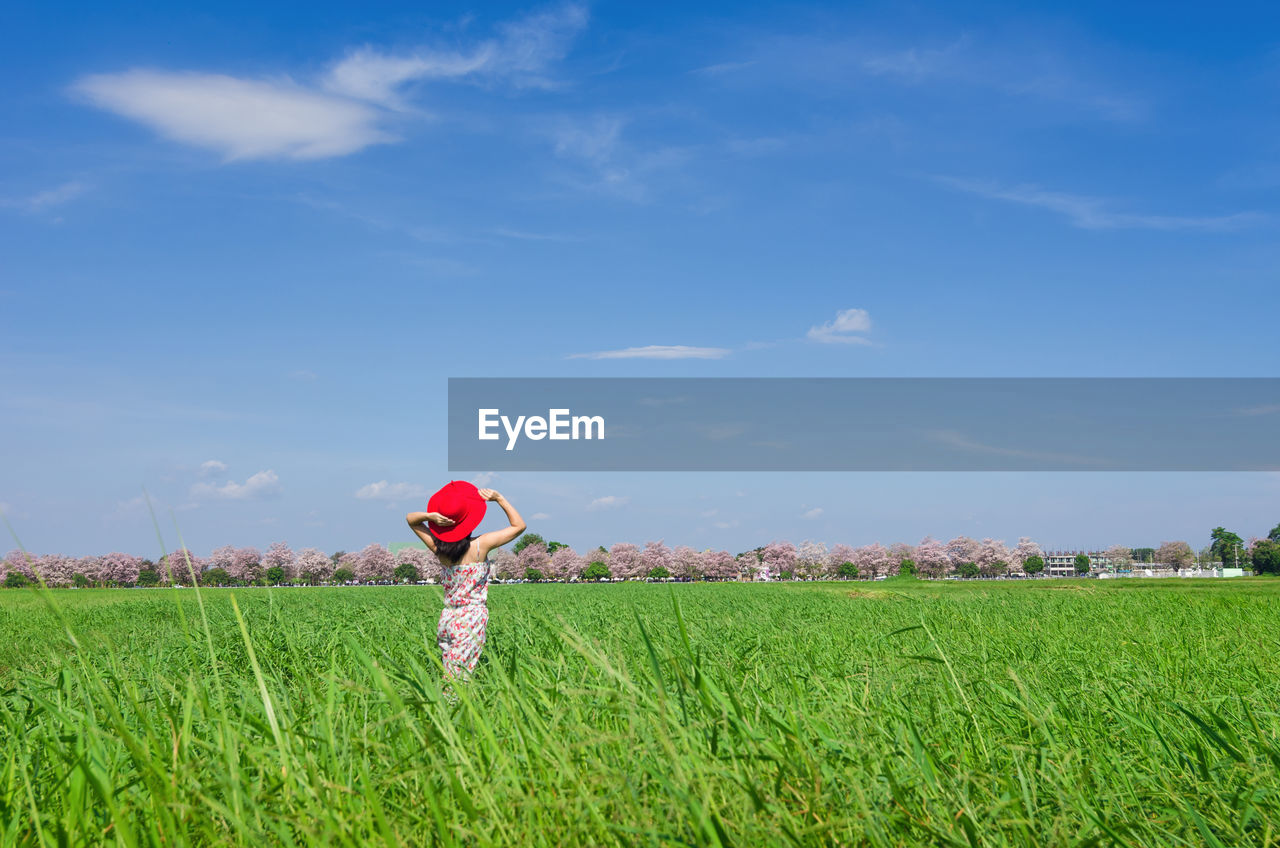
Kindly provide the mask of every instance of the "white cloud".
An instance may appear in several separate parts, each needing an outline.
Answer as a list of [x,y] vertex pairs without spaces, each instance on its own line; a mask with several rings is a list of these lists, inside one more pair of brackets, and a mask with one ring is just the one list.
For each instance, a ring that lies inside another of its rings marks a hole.
[[716,75],[724,74],[742,70],[749,68],[757,64],[757,60],[747,60],[745,61],[728,61],[697,68],[690,72],[695,74]]
[[335,94],[381,104],[393,108],[403,108],[396,89],[408,82],[422,79],[459,77],[476,71],[484,66],[488,60],[488,50],[480,50],[470,56],[455,54],[430,54],[402,57],[390,56],[366,47],[348,53],[346,58],[332,67],[323,87]]
[[227,465],[220,461],[211,459],[202,463],[200,467],[200,472],[201,476],[208,476],[224,472],[228,469]]
[[563,119],[549,129],[548,134],[557,157],[578,163],[580,172],[566,180],[577,189],[604,193],[633,202],[644,202],[651,197],[651,184],[656,177],[676,171],[690,160],[695,150],[688,147],[666,146],[641,151],[623,143],[622,135],[626,120],[615,115],[598,115],[588,118]]
[[1107,120],[1128,122],[1144,117],[1149,109],[1134,85],[1132,58],[1085,43],[1072,43],[1026,30],[995,38],[963,33],[931,42],[895,43],[888,33],[865,30],[853,38],[836,32],[770,36],[758,43],[751,61],[728,62],[708,69],[705,78],[781,81],[822,86],[849,87],[867,76],[901,86],[931,86],[941,91],[983,90],[985,102],[995,104],[992,94],[1044,103],[1060,114],[1064,108]]
[[598,116],[585,123],[570,123],[559,126],[552,134],[555,153],[559,155],[583,159],[602,167],[614,156],[619,143],[624,121],[616,117]]
[[870,341],[864,337],[856,334],[871,331],[871,321],[868,311],[861,309],[853,308],[839,311],[833,321],[810,328],[807,334],[809,339],[825,343],[837,343],[869,345]]
[[568,355],[569,359],[651,359],[671,360],[676,359],[720,359],[729,355],[731,351],[724,348],[688,346],[684,345],[650,345],[616,350]]
[[352,51],[342,60],[332,66],[323,84],[329,92],[398,109],[403,108],[401,90],[407,83],[435,79],[501,79],[519,87],[546,87],[553,84],[547,73],[548,67],[566,55],[573,40],[587,24],[588,12],[583,5],[568,4],[557,8],[535,13],[499,26],[497,37],[486,40],[465,51],[422,48],[403,54],[388,54],[367,46]]
[[169,139],[218,152],[228,161],[265,158],[316,159],[351,154],[372,145],[399,140],[382,126],[390,111],[405,109],[401,91],[410,82],[433,79],[465,79],[501,80],[515,87],[551,86],[547,66],[565,56],[574,37],[588,22],[584,6],[567,5],[500,25],[497,36],[462,52],[423,49],[404,55],[387,54],[367,45],[353,50],[331,66],[325,76],[313,84],[302,84],[289,78],[251,79],[212,73],[140,69],[84,76],[74,83],[71,90],[98,107],[146,125]]
[[219,152],[228,161],[259,158],[314,159],[351,154],[368,146],[395,140],[377,126],[379,112],[366,104],[308,89],[288,80],[270,81],[242,79],[224,75],[137,69],[120,73],[86,76],[75,83],[73,90],[89,99],[94,105],[144,124],[170,139]]
[[140,495],[129,499],[116,502],[116,514],[125,515],[140,512],[146,505],[146,501],[144,497]]
[[538,512],[531,515],[531,520],[547,520],[551,518],[551,515],[542,512]]
[[392,501],[408,499],[420,499],[428,497],[428,493],[425,488],[419,485],[406,482],[392,483],[385,480],[364,485],[355,492],[355,497],[359,499]]
[[499,476],[494,472],[488,471],[479,473],[472,478],[470,482],[477,487],[487,487]]
[[713,526],[719,529],[731,529],[736,527],[740,524],[739,520],[735,519],[734,520],[714,522]]
[[934,178],[940,183],[954,189],[986,198],[1043,209],[1065,216],[1073,226],[1084,229],[1141,229],[1171,231],[1199,230],[1204,231],[1227,231],[1263,221],[1266,216],[1252,212],[1246,212],[1215,216],[1184,216],[1137,214],[1111,211],[1112,202],[1107,199],[1046,190],[1032,184],[1024,184],[1008,187],[990,182],[941,176]]
[[1075,454],[1030,450],[983,443],[957,431],[951,430],[928,430],[923,433],[930,440],[973,453],[1029,459],[1056,465],[1073,465],[1105,466],[1111,463],[1101,458]]
[[1235,414],[1242,416],[1251,416],[1280,414],[1280,404],[1264,404],[1235,410]]
[[312,371],[304,369],[300,369],[291,372],[287,375],[291,378],[300,381],[313,382],[318,379],[318,375]]
[[278,475],[272,470],[263,470],[252,475],[242,484],[231,481],[221,485],[209,483],[198,483],[191,488],[192,497],[210,496],[233,500],[249,500],[278,494],[280,490]]
[[815,507],[802,513],[801,517],[805,519],[815,519],[821,516],[824,511],[822,507]]
[[88,189],[83,183],[76,181],[69,181],[49,189],[38,192],[29,196],[16,198],[0,198],[0,206],[19,209],[31,213],[37,213],[63,204],[84,193]]
[[624,497],[610,495],[596,498],[588,504],[587,509],[593,511],[617,508],[623,506],[629,501],[629,497]]

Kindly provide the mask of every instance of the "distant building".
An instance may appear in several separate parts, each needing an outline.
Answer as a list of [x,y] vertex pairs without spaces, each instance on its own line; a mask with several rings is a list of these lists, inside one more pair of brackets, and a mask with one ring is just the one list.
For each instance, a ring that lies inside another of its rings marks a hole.
[[1076,575],[1075,566],[1075,557],[1082,553],[1089,557],[1091,570],[1110,570],[1112,565],[1110,558],[1104,552],[1096,551],[1072,550],[1046,551],[1043,555],[1045,563],[1044,573],[1053,577],[1067,577]]

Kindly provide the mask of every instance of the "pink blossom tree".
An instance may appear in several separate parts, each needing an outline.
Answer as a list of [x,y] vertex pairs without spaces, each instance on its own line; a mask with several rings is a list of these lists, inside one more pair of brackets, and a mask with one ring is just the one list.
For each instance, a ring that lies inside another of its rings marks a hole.
[[3,572],[0,576],[0,581],[10,573],[19,573],[27,580],[31,582],[37,582],[32,566],[36,558],[19,549],[15,549],[5,554]]
[[752,550],[740,553],[735,559],[735,563],[740,575],[751,580],[768,579],[768,575],[763,573],[759,551]]
[[257,582],[262,578],[264,569],[261,564],[261,553],[254,547],[236,548],[233,558],[233,568],[230,572],[233,577],[247,583]]
[[78,560],[58,554],[36,556],[31,566],[32,573],[37,576],[47,587],[64,587],[71,584],[77,571]]
[[921,573],[929,577],[938,578],[944,576],[949,571],[951,563],[947,548],[944,544],[930,536],[926,536],[916,547],[916,564]]
[[1170,566],[1176,569],[1189,568],[1194,562],[1195,554],[1190,545],[1184,541],[1165,541],[1157,548],[1154,559],[1156,563]]
[[334,573],[344,569],[351,572],[356,580],[360,580],[361,569],[363,568],[361,555],[353,552],[344,552],[338,559]]
[[828,578],[840,578],[840,567],[849,561],[856,566],[854,549],[843,542],[837,544],[833,544],[822,564],[822,574]]
[[646,542],[641,555],[642,564],[640,577],[646,577],[650,575],[657,569],[663,569],[669,574],[674,574],[675,565],[672,550],[666,546],[662,540]]
[[889,568],[893,563],[892,557],[888,549],[878,542],[856,549],[857,559],[855,563],[858,567],[860,573],[872,578],[888,573]]
[[331,558],[321,551],[313,548],[308,548],[299,552],[296,556],[294,566],[297,578],[317,582],[327,582],[331,577],[335,567]]
[[776,579],[786,572],[794,572],[797,555],[795,546],[790,541],[772,541],[761,550],[760,555],[762,579]]
[[976,558],[972,561],[976,563],[984,574],[1000,575],[1006,572],[1013,555],[1003,541],[989,538],[984,538],[978,547]]
[[888,575],[895,575],[900,572],[902,561],[909,560],[914,563],[916,560],[916,550],[914,546],[906,543],[895,543],[890,545],[888,549],[892,563],[888,570]]
[[618,543],[610,547],[608,565],[612,579],[636,579],[644,575],[644,565],[641,553],[636,545],[628,543]]
[[739,573],[738,565],[733,555],[724,550],[716,551],[709,551],[702,553],[702,564],[704,578],[711,580],[736,580]]
[[105,581],[122,586],[131,586],[137,583],[138,578],[141,568],[141,558],[130,554],[118,552],[112,552],[101,558],[101,572]]
[[389,550],[381,545],[374,543],[367,546],[360,552],[358,560],[359,566],[355,573],[362,582],[372,582],[392,579],[394,575],[395,561]]
[[980,544],[976,540],[963,536],[958,536],[949,541],[946,545],[950,568],[954,569],[964,563],[977,562],[979,556]]
[[281,568],[287,580],[292,580],[298,578],[298,572],[295,565],[295,555],[285,541],[273,542],[262,557],[260,562],[263,573],[272,568]]
[[103,573],[101,557],[90,555],[75,559],[70,566],[74,580],[74,574],[80,574],[86,580],[92,584],[101,584],[106,582]]
[[[505,580],[517,579],[519,575],[517,569],[517,556],[505,547],[492,551],[489,555],[492,575],[498,579]],[[436,575],[433,579],[439,580],[439,567],[437,563]]]
[[239,579],[236,574],[236,559],[235,561],[236,548],[230,545],[226,545],[215,549],[211,552],[207,562],[207,567],[212,568],[220,568],[224,570],[233,577]]
[[429,579],[428,574],[431,570],[433,560],[438,577],[439,562],[429,551],[422,548],[412,546],[403,548],[395,552],[394,559],[396,569],[403,565],[409,565],[413,567],[418,579]]
[[578,579],[587,564],[584,558],[578,554],[570,547],[560,547],[551,555],[549,566],[554,579],[567,582]]
[[828,551],[825,544],[817,541],[806,540],[797,548],[796,559],[796,569],[798,574],[805,579],[812,580],[822,577],[826,571]]
[[517,555],[517,572],[522,579],[530,569],[535,570],[541,574],[544,579],[549,579],[550,559],[546,545],[541,542],[534,542],[525,546]]
[[671,576],[686,580],[697,580],[703,578],[705,566],[702,553],[689,546],[679,545],[670,551],[670,562],[669,571]]
[[[441,578],[442,574],[442,565],[436,554],[428,550],[422,552],[425,558],[420,569],[423,579],[434,582],[438,582]],[[490,554],[490,560],[492,561],[494,555]]]
[[1028,537],[1021,537],[1012,554],[1010,565],[1013,572],[1018,573],[1024,573],[1023,565],[1032,556],[1043,556],[1042,547]]
[[187,549],[179,548],[163,557],[156,569],[162,583],[166,584],[191,585],[193,572],[197,580],[208,565],[208,561],[196,555]]

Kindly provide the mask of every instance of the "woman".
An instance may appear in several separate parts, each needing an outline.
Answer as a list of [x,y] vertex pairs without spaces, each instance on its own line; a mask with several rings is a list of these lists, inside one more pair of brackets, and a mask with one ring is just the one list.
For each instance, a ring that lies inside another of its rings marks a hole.
[[[486,602],[489,573],[488,552],[517,538],[526,528],[524,521],[502,495],[491,489],[478,489],[468,482],[452,481],[430,497],[427,512],[411,512],[405,517],[409,526],[441,562],[444,605],[437,629],[438,644],[442,651],[445,676],[452,679],[469,677],[477,665],[485,640],[488,615]],[[473,537],[472,533],[484,517],[488,501],[494,501],[505,511],[510,527]]]

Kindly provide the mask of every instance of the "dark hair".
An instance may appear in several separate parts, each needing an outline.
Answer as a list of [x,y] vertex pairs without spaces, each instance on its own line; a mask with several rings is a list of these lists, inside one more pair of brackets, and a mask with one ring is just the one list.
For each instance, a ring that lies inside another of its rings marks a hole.
[[432,529],[432,535],[435,540],[437,558],[441,560],[443,565],[455,565],[467,554],[474,537],[470,535],[462,539],[453,542],[441,540]]

